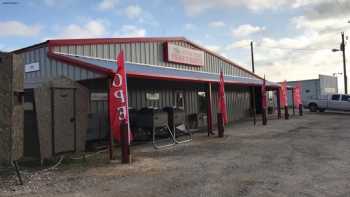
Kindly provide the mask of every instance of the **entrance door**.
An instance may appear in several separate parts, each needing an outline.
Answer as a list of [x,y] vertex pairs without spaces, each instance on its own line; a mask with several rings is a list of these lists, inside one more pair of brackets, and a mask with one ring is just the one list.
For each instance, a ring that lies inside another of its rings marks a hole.
[[199,91],[198,94],[198,127],[201,128],[207,127],[208,123],[208,119],[207,121],[208,115],[207,117],[208,109],[208,100],[207,93],[203,91]]
[[76,136],[75,125],[75,89],[53,89],[53,131],[53,154],[55,155],[60,153],[71,152],[75,151],[75,140]]

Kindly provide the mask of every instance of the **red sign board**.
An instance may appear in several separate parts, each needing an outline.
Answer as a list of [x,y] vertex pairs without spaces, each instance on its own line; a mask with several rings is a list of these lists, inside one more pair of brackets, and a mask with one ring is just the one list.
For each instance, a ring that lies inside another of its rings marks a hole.
[[184,47],[171,43],[168,42],[164,44],[164,60],[167,62],[184,64],[196,66],[204,66],[204,52],[199,50],[192,49]]

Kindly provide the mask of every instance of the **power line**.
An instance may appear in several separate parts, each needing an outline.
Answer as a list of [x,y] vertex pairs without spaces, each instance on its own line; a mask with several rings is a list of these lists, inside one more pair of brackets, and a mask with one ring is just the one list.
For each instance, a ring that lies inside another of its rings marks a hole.
[[[314,52],[326,50],[330,50],[329,48],[325,49],[327,48],[298,48],[280,47],[265,46],[261,45],[256,45],[255,48],[266,48],[270,49],[287,50],[293,51],[306,52]],[[244,46],[234,47],[236,48],[240,48],[249,49],[250,45],[242,45]]]
[[324,49],[318,48],[320,49],[312,48],[296,48],[280,47],[271,47],[267,46],[257,45],[257,47],[264,48],[274,49],[285,50],[300,51],[308,51],[313,52],[327,50],[331,50],[327,48],[328,49]]

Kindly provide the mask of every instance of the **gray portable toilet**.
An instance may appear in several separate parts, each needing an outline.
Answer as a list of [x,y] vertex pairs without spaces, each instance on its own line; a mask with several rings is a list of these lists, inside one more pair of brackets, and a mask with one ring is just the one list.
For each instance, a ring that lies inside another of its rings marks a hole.
[[[89,92],[87,88],[72,80],[66,77],[62,77],[45,82],[33,90],[34,101],[33,102],[34,107],[36,124],[37,136],[39,144],[38,154],[42,160],[51,158],[51,157],[67,153],[85,152],[86,133],[88,124],[89,98]],[[31,128],[25,128],[25,130],[31,130]],[[30,145],[32,143],[26,143]]]
[[0,165],[9,165],[11,162],[19,160],[23,155],[23,93],[23,79],[24,73],[22,59],[18,56],[13,54],[0,52],[0,121]]

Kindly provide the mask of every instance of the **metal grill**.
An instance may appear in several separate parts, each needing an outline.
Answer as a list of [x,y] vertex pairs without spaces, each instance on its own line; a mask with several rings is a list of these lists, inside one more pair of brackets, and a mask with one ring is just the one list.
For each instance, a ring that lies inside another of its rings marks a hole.
[[[183,143],[188,142],[192,140],[192,135],[190,131],[186,128],[186,118],[184,110],[178,108],[172,107],[167,107],[163,109],[168,113],[168,123],[173,133],[175,142],[178,143]],[[179,133],[183,135],[187,135],[188,137],[187,139],[179,140],[177,140],[176,135],[177,137],[177,133]]]
[[[158,109],[150,108],[144,108],[137,112],[135,119],[135,123],[137,128],[141,128],[147,130],[152,131],[153,146],[157,149],[172,146],[176,144],[175,137],[169,127],[168,122],[168,113],[164,111]],[[160,133],[167,133],[170,138],[170,142],[164,145],[159,145],[158,139],[155,137]]]

